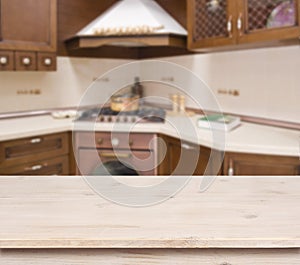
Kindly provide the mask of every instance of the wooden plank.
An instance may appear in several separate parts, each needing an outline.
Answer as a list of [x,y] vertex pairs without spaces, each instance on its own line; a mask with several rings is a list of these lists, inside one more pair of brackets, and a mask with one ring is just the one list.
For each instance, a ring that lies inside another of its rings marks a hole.
[[278,265],[287,264],[292,265],[296,265],[300,264],[300,254],[299,250],[273,250],[269,249],[265,250],[244,250],[240,249],[230,250],[221,249],[215,250],[197,250],[193,249],[177,250],[166,249],[158,250],[149,249],[139,250],[133,249],[119,250],[115,249],[103,250],[86,250],[78,249],[74,250],[2,250],[0,260],[1,264],[10,265],[64,265],[108,265],[122,265],[126,264],[135,265],[145,264],[160,265],[166,264],[171,265],[187,264],[192,265],[229,265],[233,264],[254,265],[263,265],[267,264]]
[[[300,177],[219,177],[206,192],[200,194],[199,189],[203,177],[194,177],[178,194],[173,196],[167,201],[148,207],[125,207],[104,199],[93,191],[81,177],[0,177],[0,248],[164,248],[300,248]],[[131,185],[144,182],[144,178],[122,177],[122,181],[127,180]],[[163,199],[166,194],[162,188],[158,193],[152,194],[153,198]],[[159,184],[157,177],[152,179],[146,179],[147,184],[152,181]],[[133,194],[120,194],[119,200],[124,196],[133,196]],[[119,185],[105,187],[111,191]]]

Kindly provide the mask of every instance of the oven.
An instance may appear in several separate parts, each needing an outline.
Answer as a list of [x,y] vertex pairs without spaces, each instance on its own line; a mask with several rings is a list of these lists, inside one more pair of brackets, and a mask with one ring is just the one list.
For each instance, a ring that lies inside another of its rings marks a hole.
[[[157,138],[155,134],[151,133],[130,133],[108,132],[85,132],[76,130],[75,137],[76,160],[78,165],[77,174],[90,175],[157,175]],[[82,112],[74,123],[87,124],[117,124],[121,125],[127,123],[134,125],[137,123],[141,124],[150,123],[165,123],[166,110],[159,108],[143,106],[134,111],[115,112],[109,107],[105,106],[101,108],[91,108]]]
[[156,161],[157,139],[156,135],[151,133],[133,133],[89,132],[75,132],[75,138],[76,158],[78,166],[77,174],[86,175],[157,175]]

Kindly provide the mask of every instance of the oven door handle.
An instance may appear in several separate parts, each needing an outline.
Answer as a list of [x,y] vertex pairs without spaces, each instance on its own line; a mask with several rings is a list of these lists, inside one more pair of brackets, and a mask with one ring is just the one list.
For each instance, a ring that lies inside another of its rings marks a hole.
[[129,158],[133,155],[129,153],[99,153],[99,156],[105,158]]

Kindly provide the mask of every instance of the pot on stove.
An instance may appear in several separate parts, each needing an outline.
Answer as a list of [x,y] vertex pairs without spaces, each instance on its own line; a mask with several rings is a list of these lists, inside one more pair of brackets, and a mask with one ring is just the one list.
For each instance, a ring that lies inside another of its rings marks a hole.
[[130,112],[137,111],[139,108],[139,99],[140,99],[139,95],[138,95],[130,93],[126,94],[118,94],[111,96],[110,107],[112,111],[119,112]]

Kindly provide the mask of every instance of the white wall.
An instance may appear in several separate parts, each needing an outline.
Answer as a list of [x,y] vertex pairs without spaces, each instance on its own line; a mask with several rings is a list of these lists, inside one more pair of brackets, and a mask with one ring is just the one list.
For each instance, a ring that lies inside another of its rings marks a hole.
[[[127,62],[128,61],[122,60],[74,58],[62,57],[58,57],[57,68],[57,72],[0,72],[0,113],[15,111],[32,110],[49,108],[64,107],[70,107],[77,106],[84,92],[93,82],[93,78],[97,78],[114,67]],[[34,89],[41,89],[41,95],[17,95],[17,90],[31,90]]]
[[[176,63],[185,67],[196,73],[199,77],[207,83],[214,93],[224,112],[236,113],[273,119],[300,123],[300,46],[284,47],[227,52],[168,58],[163,60]],[[217,89],[237,89],[241,92],[239,97],[217,94]],[[152,86],[147,93],[149,95],[160,93],[166,93],[159,87]],[[186,87],[185,90],[189,93],[193,95],[202,93],[198,87]],[[194,106],[190,102],[189,106]]]
[[[223,111],[228,112],[295,122],[300,122],[300,47],[296,46],[274,48],[192,55],[158,59],[181,65],[194,72],[207,83],[214,93]],[[53,73],[37,72],[0,72],[0,112],[4,112],[59,107],[76,106],[87,87],[92,83],[93,78],[101,75],[107,71],[130,61],[123,60],[71,58],[58,57],[58,71]],[[160,86],[151,85],[147,87],[146,95],[163,95],[168,96],[171,92],[169,88],[164,89]],[[218,89],[237,89],[241,92],[239,97],[225,96],[216,94]],[[42,94],[38,96],[32,95],[17,95],[17,89],[35,89],[41,89]],[[194,95],[201,95],[201,88],[190,85],[184,88],[187,93]],[[192,101],[187,104],[193,106]],[[157,79],[162,78],[158,75]]]

